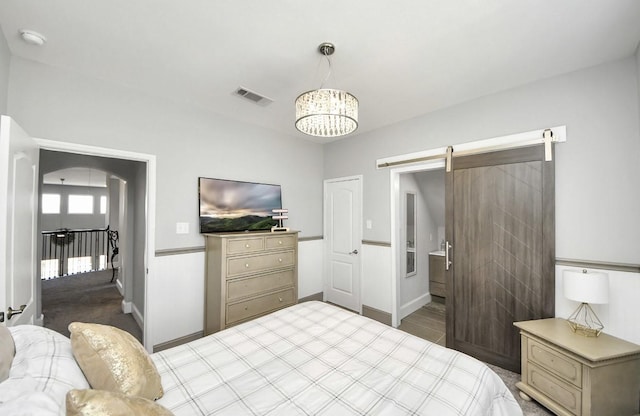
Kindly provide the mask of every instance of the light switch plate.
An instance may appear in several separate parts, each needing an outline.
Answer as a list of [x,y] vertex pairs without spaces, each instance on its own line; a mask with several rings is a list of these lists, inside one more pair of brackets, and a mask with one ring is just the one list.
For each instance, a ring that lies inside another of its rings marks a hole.
[[189,223],[183,222],[177,222],[176,225],[176,234],[188,234],[189,232]]
[[366,220],[366,228],[368,229],[372,229],[372,220]]

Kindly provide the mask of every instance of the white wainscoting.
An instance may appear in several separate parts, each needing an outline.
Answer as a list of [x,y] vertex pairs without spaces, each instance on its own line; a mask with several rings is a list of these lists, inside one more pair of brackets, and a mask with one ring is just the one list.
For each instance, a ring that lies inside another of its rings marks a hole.
[[[192,253],[168,255],[155,257],[155,270],[152,280],[148,282],[148,311],[151,315],[151,341],[149,345],[154,346],[203,331],[204,323],[204,297],[205,255],[202,251]],[[322,292],[322,239],[299,242],[299,265],[298,269],[299,281],[299,298]]]
[[205,258],[204,251],[192,253],[155,257],[155,271],[152,275],[153,279],[148,282],[148,312],[151,318],[151,346],[166,342],[202,331],[204,326],[204,280]]
[[[587,272],[606,272],[609,277],[609,304],[591,305],[597,315],[603,324],[605,333],[636,343],[640,345],[640,311],[640,274],[629,272],[587,268]],[[566,318],[578,307],[579,303],[565,298],[563,292],[563,270],[583,270],[580,268],[557,265],[556,270],[556,317]]]
[[376,309],[383,312],[392,313],[392,305],[391,258],[391,251],[390,247],[367,244],[362,244],[362,271],[361,288],[362,304]]
[[323,292],[323,239],[316,240],[304,241],[299,242],[298,253],[298,298],[302,298]]

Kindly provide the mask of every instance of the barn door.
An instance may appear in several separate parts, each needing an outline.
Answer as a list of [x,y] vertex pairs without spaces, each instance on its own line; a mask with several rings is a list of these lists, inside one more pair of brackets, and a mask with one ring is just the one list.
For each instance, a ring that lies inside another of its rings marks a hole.
[[520,371],[520,336],[513,322],[554,316],[555,272],[554,161],[544,161],[544,146],[534,146],[496,152],[456,157],[452,158],[451,171],[446,173],[446,242],[451,245],[447,274],[447,346],[464,352],[484,361],[515,371]]

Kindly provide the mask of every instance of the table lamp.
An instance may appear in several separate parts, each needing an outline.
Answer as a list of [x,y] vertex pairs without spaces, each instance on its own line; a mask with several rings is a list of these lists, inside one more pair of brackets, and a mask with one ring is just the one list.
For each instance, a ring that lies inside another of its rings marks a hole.
[[569,270],[563,270],[563,277],[564,297],[581,303],[577,309],[571,315],[567,320],[573,331],[582,335],[595,337],[599,336],[604,327],[589,304],[608,304],[609,286],[608,277],[607,273],[597,272],[588,273],[586,269],[581,271]]

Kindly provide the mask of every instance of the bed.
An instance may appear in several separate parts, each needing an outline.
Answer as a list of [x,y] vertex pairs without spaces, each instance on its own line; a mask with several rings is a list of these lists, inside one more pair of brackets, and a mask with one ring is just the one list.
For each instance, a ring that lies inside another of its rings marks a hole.
[[[406,415],[476,415],[513,416],[522,415],[521,409],[501,379],[482,362],[463,354],[426,341],[372,320],[321,302],[305,302],[183,345],[150,355],[160,377],[164,394],[156,402],[176,415]],[[56,360],[73,369],[63,371],[74,380],[57,380],[63,384],[51,390],[46,376],[33,386],[48,395],[35,397],[50,408],[55,401],[58,414],[64,414],[64,390],[88,388],[87,381],[77,377],[80,371],[66,355],[65,337],[54,333]],[[8,381],[0,383],[0,414],[4,414],[2,405],[30,398],[11,391],[13,369]],[[21,338],[27,330],[10,327],[16,342],[16,360],[20,363]]]

